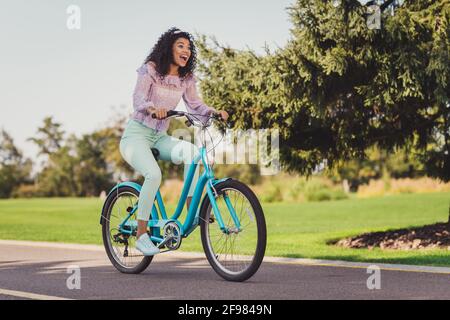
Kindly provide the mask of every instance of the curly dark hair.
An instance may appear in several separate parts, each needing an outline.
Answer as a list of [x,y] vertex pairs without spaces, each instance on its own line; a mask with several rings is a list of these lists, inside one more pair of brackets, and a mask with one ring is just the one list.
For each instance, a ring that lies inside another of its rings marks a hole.
[[191,51],[191,55],[185,67],[179,67],[179,76],[184,79],[187,76],[193,74],[196,66],[197,58],[196,50],[193,37],[190,33],[182,31],[180,29],[173,27],[161,35],[151,52],[145,60],[145,64],[151,61],[156,64],[156,70],[162,78],[167,75],[170,69],[170,65],[173,61],[173,45],[177,39],[182,38],[189,40]]

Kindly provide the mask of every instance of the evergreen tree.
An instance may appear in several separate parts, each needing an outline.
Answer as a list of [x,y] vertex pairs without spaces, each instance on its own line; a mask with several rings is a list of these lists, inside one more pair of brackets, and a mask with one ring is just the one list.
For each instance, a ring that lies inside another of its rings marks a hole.
[[[400,147],[410,149],[424,165],[428,174],[446,181],[450,180],[450,151],[449,54],[449,21],[450,8],[448,0],[405,0],[392,15],[390,9],[381,12],[381,29],[369,28],[367,22],[367,7],[355,0],[329,1],[298,0],[288,9],[292,23],[291,38],[287,45],[272,52],[268,48],[265,55],[258,55],[249,50],[241,51],[222,46],[213,38],[211,45],[205,35],[197,42],[203,63],[199,67],[204,76],[201,87],[206,102],[218,108],[232,111],[231,121],[236,128],[278,128],[280,132],[280,160],[286,169],[309,174],[325,159],[331,168],[343,160],[366,157],[365,151],[376,145],[388,152]],[[381,9],[388,9],[394,1],[384,1]]]

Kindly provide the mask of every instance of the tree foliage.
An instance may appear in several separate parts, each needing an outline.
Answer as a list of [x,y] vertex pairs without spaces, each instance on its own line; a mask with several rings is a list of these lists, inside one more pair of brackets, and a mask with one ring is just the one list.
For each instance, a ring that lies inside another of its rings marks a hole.
[[129,173],[120,156],[118,149],[123,123],[113,123],[103,128],[98,129],[91,133],[84,134],[79,138],[74,135],[64,138],[62,134],[62,125],[51,118],[46,118],[42,127],[38,128],[38,138],[31,139],[41,150],[40,155],[47,155],[41,169],[36,178],[37,182],[36,196],[97,196],[103,191],[109,190],[115,183],[114,173]]
[[[20,189],[19,179],[11,180],[11,187],[8,192],[8,197],[14,188],[19,189],[16,193],[17,196],[47,196],[51,197],[58,196],[97,196],[103,191],[108,191],[118,182],[128,180],[143,182],[141,175],[125,162],[120,153],[119,148],[120,139],[123,133],[127,117],[117,113],[106,125],[80,137],[73,135],[65,137],[61,124],[57,122],[51,117],[44,119],[42,126],[37,129],[36,137],[28,139],[35,143],[40,150],[39,154],[44,158],[40,169],[35,178],[37,187],[32,190],[28,188]],[[160,160],[161,169],[165,178],[183,178],[183,166]],[[0,156],[11,158],[14,163],[20,162],[17,149],[11,147],[9,153],[0,148]],[[173,134],[176,129],[186,129],[185,125],[178,121],[172,121],[168,133]],[[0,173],[0,181],[7,178]]]
[[64,132],[61,128],[61,124],[53,121],[53,117],[45,117],[43,127],[39,127],[37,132],[36,137],[30,137],[28,140],[36,144],[39,149],[38,155],[49,155],[55,152],[61,148],[61,145],[64,138]]
[[388,152],[405,147],[423,163],[428,174],[446,181],[450,180],[449,36],[448,22],[450,10],[449,0],[407,0],[396,10],[394,15],[383,13],[381,29],[368,30],[366,19],[366,7],[355,0],[343,0],[339,6],[334,6],[332,1],[318,1],[298,0],[288,9],[292,21],[291,38],[285,47],[260,55],[248,50],[240,51],[221,45],[213,38],[202,36],[197,43],[202,62],[200,69],[204,77],[201,88],[206,102],[218,108],[232,111],[231,121],[236,128],[278,128],[280,132],[280,159],[285,169],[311,174],[318,164],[326,160],[331,168],[344,160],[366,158],[366,151],[375,145]]
[[367,157],[364,159],[355,159],[343,162],[336,166],[335,170],[330,170],[327,175],[335,182],[339,182],[347,180],[351,191],[357,191],[359,186],[368,183],[372,180],[382,179],[388,181],[390,177],[395,179],[406,178],[417,178],[424,175],[424,170],[423,165],[418,160],[413,158],[405,149],[399,149],[395,152],[388,152],[385,150],[380,150],[377,146],[367,150]]
[[18,149],[9,133],[8,134],[3,128],[0,132],[0,198],[9,198],[16,187],[22,183],[29,183],[31,180],[32,161],[29,159],[24,157],[21,151]]

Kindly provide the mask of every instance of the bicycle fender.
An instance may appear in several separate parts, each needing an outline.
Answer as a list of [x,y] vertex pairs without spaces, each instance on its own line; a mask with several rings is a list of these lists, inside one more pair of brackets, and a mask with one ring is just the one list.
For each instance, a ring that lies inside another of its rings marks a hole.
[[232,178],[222,178],[224,179],[214,180],[213,183],[214,186],[222,182],[229,181],[227,180],[232,180]]
[[123,182],[119,184],[118,184],[113,188],[111,190],[108,194],[108,196],[119,188],[122,187],[127,186],[133,188],[137,191],[140,192],[142,188],[143,187],[139,184],[134,182],[126,181],[128,182]]

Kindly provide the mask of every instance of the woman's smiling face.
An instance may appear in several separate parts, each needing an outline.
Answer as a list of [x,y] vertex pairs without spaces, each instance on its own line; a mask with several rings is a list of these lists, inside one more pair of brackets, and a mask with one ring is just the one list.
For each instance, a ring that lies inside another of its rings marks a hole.
[[174,64],[178,65],[180,67],[185,67],[187,64],[191,55],[190,41],[188,39],[182,38],[178,38],[174,43],[172,48],[173,60]]

